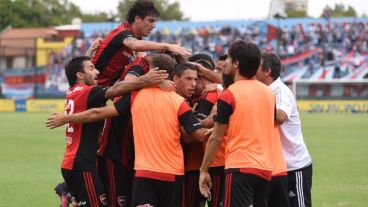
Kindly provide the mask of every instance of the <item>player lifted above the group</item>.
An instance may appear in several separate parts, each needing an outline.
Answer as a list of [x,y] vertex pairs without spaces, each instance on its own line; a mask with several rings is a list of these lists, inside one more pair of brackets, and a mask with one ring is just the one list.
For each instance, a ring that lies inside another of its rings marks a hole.
[[125,66],[127,65],[135,59],[135,52],[141,52],[155,50],[169,51],[181,55],[190,55],[190,51],[176,44],[160,43],[142,40],[142,37],[148,36],[152,30],[156,27],[157,18],[159,17],[159,13],[151,1],[145,0],[137,0],[129,10],[127,16],[127,21],[121,23],[117,28],[110,32],[97,49],[92,61],[100,72],[98,79],[98,85],[108,86],[113,85],[115,81],[117,81]]

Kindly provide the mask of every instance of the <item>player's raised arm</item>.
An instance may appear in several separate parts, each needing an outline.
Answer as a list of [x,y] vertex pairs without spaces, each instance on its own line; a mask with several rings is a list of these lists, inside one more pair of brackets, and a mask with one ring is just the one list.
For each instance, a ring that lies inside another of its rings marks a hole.
[[170,51],[170,52],[186,56],[191,55],[191,51],[187,49],[176,44],[163,43],[159,43],[150,41],[143,40],[139,40],[134,37],[128,37],[123,40],[123,44],[127,47],[135,51],[140,52],[146,51],[157,50]]
[[105,96],[107,98],[113,98],[119,96],[121,96],[134,90],[140,89],[144,87],[147,87],[154,86],[161,83],[166,79],[167,79],[168,75],[165,70],[160,70],[157,68],[153,68],[155,69],[152,69],[144,75],[139,77],[130,77],[128,81],[122,81],[107,89]]

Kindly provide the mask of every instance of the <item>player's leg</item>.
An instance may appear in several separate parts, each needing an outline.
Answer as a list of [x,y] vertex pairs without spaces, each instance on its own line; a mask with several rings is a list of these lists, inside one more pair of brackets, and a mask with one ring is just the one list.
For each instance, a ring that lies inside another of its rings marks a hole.
[[146,206],[144,205],[151,206],[161,206],[159,205],[158,196],[158,190],[156,187],[156,182],[158,181],[151,179],[147,178],[135,177],[133,180],[132,202],[132,206],[136,207],[137,206]]
[[182,198],[185,196],[184,193],[184,176],[176,176],[174,182],[168,181],[157,181],[156,186],[159,190],[159,200],[160,206],[183,207],[187,206],[184,201],[186,199]]
[[205,197],[202,196],[199,190],[199,171],[195,170],[196,171],[190,171],[185,173],[185,200],[186,206],[199,207],[204,206],[205,204]]
[[232,207],[245,206],[249,206],[253,205],[253,199],[254,195],[253,188],[253,182],[255,181],[250,180],[249,176],[250,175],[237,172],[233,172],[235,173],[226,173],[225,176],[224,202],[224,207]]
[[284,176],[278,176],[272,177],[272,179],[270,185],[270,191],[268,199],[268,206],[271,207],[288,207],[290,206],[288,196],[288,188],[287,177],[286,175]]
[[212,199],[208,202],[208,206],[211,207],[219,207],[223,205],[223,200],[224,180],[225,176],[224,171],[224,167],[213,167],[209,169],[209,174],[210,172],[212,182],[211,195]]
[[310,207],[311,205],[311,198],[312,176],[312,165],[311,165],[304,168],[288,172],[288,184],[289,188],[288,190],[289,200],[291,207],[296,207],[303,206]]

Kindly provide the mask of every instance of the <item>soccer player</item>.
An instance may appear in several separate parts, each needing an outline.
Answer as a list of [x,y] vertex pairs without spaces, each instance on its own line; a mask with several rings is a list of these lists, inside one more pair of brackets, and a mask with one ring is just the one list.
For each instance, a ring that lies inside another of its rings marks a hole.
[[[118,116],[116,117],[106,119],[101,144],[98,151],[99,157],[99,175],[107,191],[109,203],[111,207],[122,206],[130,206],[134,163],[134,146],[131,120],[131,116]],[[161,68],[169,67],[174,68],[175,63],[170,56],[162,54],[154,54],[154,55],[143,57],[139,57],[127,66],[124,70],[120,78],[120,81],[130,81],[137,77],[144,75],[151,69],[156,67]]]
[[[68,124],[66,127],[66,143],[67,145],[64,159],[61,165],[63,177],[76,201],[77,205],[83,205],[96,207],[99,206],[107,206],[107,202],[102,184],[97,174],[96,164],[99,130],[101,126],[100,121],[88,124]],[[120,83],[110,88],[106,88],[96,85],[96,80],[99,73],[91,62],[89,57],[83,56],[74,58],[66,64],[65,71],[70,87],[67,93],[66,98],[65,113],[70,114],[83,111],[95,107],[99,107],[105,104],[106,100],[139,88],[145,86],[150,85],[158,80],[160,82],[166,75],[158,71],[154,71],[149,75],[128,83]]]
[[106,86],[110,86],[114,84],[114,82],[118,80],[125,66],[127,65],[135,59],[134,55],[134,51],[139,52],[153,50],[165,50],[182,55],[190,55],[190,51],[176,44],[160,43],[142,40],[142,37],[148,36],[155,27],[159,13],[150,0],[136,0],[127,15],[127,22],[122,22],[117,28],[110,32],[97,49],[92,61],[100,72],[98,81],[98,85]]
[[276,98],[276,121],[279,126],[281,140],[281,144],[287,165],[288,191],[287,190],[291,207],[311,206],[312,169],[312,161],[304,141],[301,129],[301,124],[295,98],[291,91],[280,79],[281,61],[277,55],[272,53],[264,53],[262,55],[263,63],[261,68],[257,73],[257,78],[272,90]]
[[222,142],[224,135],[226,140],[225,155],[225,174],[224,207],[235,206],[248,206],[267,207],[267,188],[271,179],[272,169],[270,158],[270,139],[273,139],[274,127],[274,115],[275,101],[272,93],[265,85],[254,79],[261,61],[261,54],[259,48],[253,43],[241,41],[236,41],[229,47],[228,58],[226,64],[228,73],[234,77],[235,83],[233,84],[221,94],[217,103],[217,115],[215,119],[215,126],[209,139],[200,171],[199,187],[201,192],[205,197],[210,197],[209,193],[212,183],[208,170]]
[[[91,109],[78,114],[73,114],[67,115],[59,113],[52,116],[47,123],[49,127],[54,128],[69,122],[76,123],[96,121],[108,117],[119,116],[117,115],[129,116],[131,111],[133,126],[135,149],[135,168],[136,172],[134,180],[132,206],[144,205],[159,206],[182,206],[184,165],[183,152],[180,143],[180,130],[179,126],[182,126],[189,135],[200,141],[205,141],[207,130],[203,129],[198,120],[194,118],[192,111],[184,98],[174,92],[166,91],[156,88],[149,88],[125,96],[113,105],[100,108]],[[172,73],[172,69],[165,68],[168,73]]]
[[[200,193],[198,184],[199,178],[199,171],[204,154],[206,143],[196,142],[192,142],[185,146],[185,192],[186,206],[205,206],[206,198]],[[218,98],[218,94],[217,91],[206,91],[207,86],[214,83],[202,75],[198,75],[195,97],[190,98],[191,105],[194,105],[194,113],[198,119],[202,120],[208,117],[212,109]],[[211,164],[210,173],[213,179],[216,180],[212,189],[212,198],[209,202],[209,206],[217,206],[222,204],[222,194],[224,171],[224,159],[223,155],[224,151],[224,144],[221,150],[219,150],[215,160]],[[214,70],[215,65],[211,57],[202,53],[198,53],[187,59],[190,61],[196,63],[212,71]]]

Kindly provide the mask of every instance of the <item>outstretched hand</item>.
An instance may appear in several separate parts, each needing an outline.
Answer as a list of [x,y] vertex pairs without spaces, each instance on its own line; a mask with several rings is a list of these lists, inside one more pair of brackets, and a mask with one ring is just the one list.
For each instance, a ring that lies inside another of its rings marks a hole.
[[53,113],[47,120],[45,124],[45,126],[49,128],[49,129],[53,129],[61,126],[65,124],[65,121],[64,123],[63,119],[66,115],[63,113],[57,112],[59,113]]
[[168,46],[168,50],[173,53],[176,54],[184,56],[189,56],[191,55],[191,51],[189,49],[179,46],[181,45],[175,44],[169,44]]

